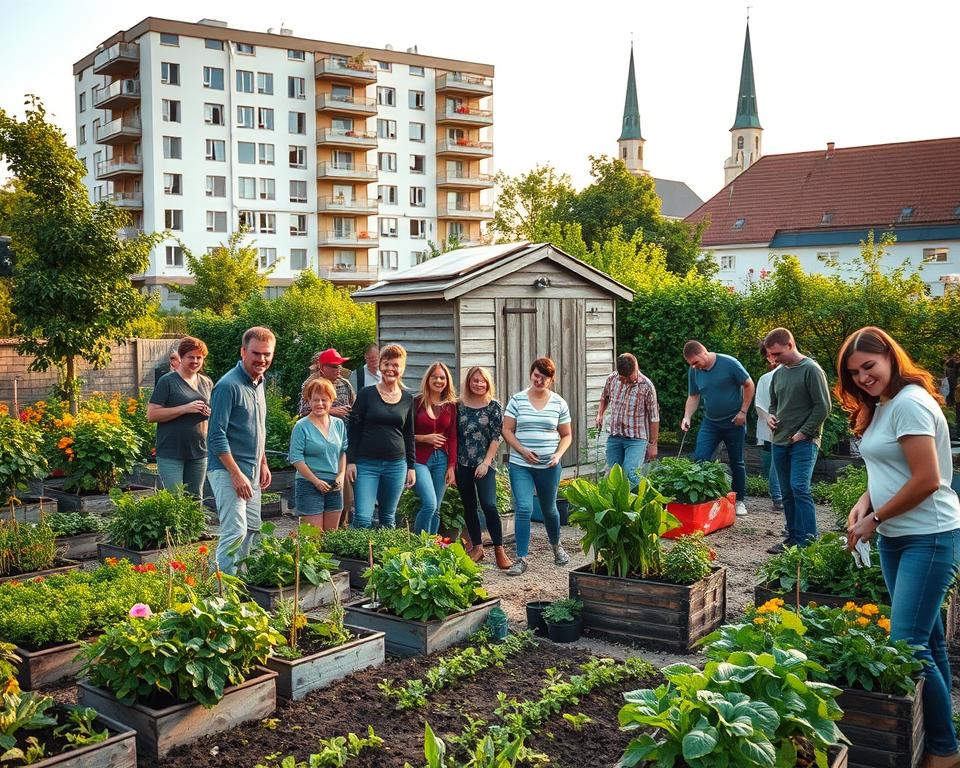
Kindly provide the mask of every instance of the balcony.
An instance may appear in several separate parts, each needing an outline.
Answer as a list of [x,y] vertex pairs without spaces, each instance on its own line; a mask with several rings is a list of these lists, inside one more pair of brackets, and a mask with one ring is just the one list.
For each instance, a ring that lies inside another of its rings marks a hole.
[[337,230],[333,231],[322,231],[318,233],[318,245],[342,248],[353,248],[370,249],[378,246],[378,235],[376,231],[369,230],[347,231]]
[[377,112],[376,99],[364,97],[345,96],[329,93],[320,93],[317,99],[317,110],[321,112],[351,115],[374,116]]
[[138,156],[129,158],[114,158],[99,162],[96,167],[96,176],[97,180],[113,179],[131,175],[137,175],[142,174],[143,169],[141,157]]
[[442,111],[438,109],[437,124],[456,125],[467,127],[485,127],[493,124],[493,111],[466,106],[457,106],[447,105]]
[[492,174],[449,171],[438,171],[437,176],[437,187],[452,188],[486,189],[494,187],[494,178]]
[[438,218],[442,219],[471,220],[485,220],[492,219],[494,214],[492,206],[480,205],[470,206],[466,204],[449,204],[441,201],[438,205]]
[[140,119],[135,117],[121,117],[113,120],[99,127],[96,134],[96,142],[101,144],[116,145],[133,142],[140,139],[142,131]]
[[132,226],[130,227],[125,227],[118,230],[118,238],[126,241],[135,239],[143,234],[143,229]]
[[454,72],[440,75],[436,80],[436,93],[458,93],[476,96],[488,96],[493,94],[493,79],[475,75]]
[[354,59],[328,58],[316,60],[315,69],[315,76],[320,79],[330,79],[343,82],[348,82],[360,84],[371,84],[377,82],[377,68],[376,64],[361,63]]
[[328,212],[339,215],[374,215],[378,213],[379,205],[377,198],[346,199],[343,197],[321,197],[318,201],[318,212]]
[[94,87],[93,106],[98,109],[124,109],[135,105],[140,99],[140,84],[138,79],[129,78],[115,81],[105,87]]
[[472,158],[488,158],[493,156],[493,143],[485,141],[477,141],[469,139],[459,139],[455,140],[442,140],[437,142],[437,155],[442,156]]
[[323,179],[351,180],[365,182],[377,181],[378,176],[378,170],[376,165],[364,163],[346,163],[334,161],[323,161],[318,164],[317,178]]
[[96,54],[93,67],[93,75],[108,75],[112,76],[129,72],[139,67],[140,57],[139,45],[135,43],[126,43],[120,42]]
[[319,267],[319,276],[332,282],[356,284],[376,283],[379,279],[379,269],[378,265],[354,264],[336,264],[332,266],[324,265]]
[[115,193],[103,196],[102,200],[106,200],[118,208],[134,210],[142,210],[143,206],[143,197],[141,192],[113,192]]
[[323,128],[318,131],[317,144],[323,146],[352,148],[368,150],[378,148],[378,138],[376,132],[363,130],[345,130],[329,128]]

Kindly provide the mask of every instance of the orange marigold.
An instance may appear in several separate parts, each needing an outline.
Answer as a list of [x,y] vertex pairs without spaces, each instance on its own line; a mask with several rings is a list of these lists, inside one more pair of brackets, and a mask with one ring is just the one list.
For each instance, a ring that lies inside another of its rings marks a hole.
[[860,609],[861,613],[866,616],[871,616],[878,615],[880,611],[877,605],[873,604],[864,604]]
[[859,616],[855,621],[856,624],[862,627],[870,625],[870,619],[864,616]]
[[890,632],[891,624],[890,619],[885,617],[881,617],[876,622],[879,627],[888,633]]
[[848,601],[844,604],[843,609],[845,611],[859,611],[857,604],[851,601]]
[[196,586],[196,581],[194,577],[190,575],[185,575],[185,581],[186,585],[192,587]]

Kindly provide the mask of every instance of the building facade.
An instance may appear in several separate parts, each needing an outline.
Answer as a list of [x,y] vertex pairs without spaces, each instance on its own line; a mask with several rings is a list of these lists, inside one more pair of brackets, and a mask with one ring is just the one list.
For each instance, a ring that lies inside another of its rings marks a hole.
[[282,289],[307,269],[340,284],[368,284],[388,273],[417,264],[433,243],[480,243],[486,222],[491,219],[493,66],[383,49],[372,49],[295,37],[289,30],[261,33],[230,29],[223,21],[203,20],[197,24],[149,18],[115,35],[74,65],[78,153],[88,170],[86,181],[92,200],[108,199],[131,214],[131,231],[167,231],[170,235],[153,252],[147,273],[133,277],[140,286],[159,291],[166,304],[178,299],[165,286],[189,281],[180,243],[198,255],[224,242],[241,227],[249,229],[263,269],[272,265],[271,290]]

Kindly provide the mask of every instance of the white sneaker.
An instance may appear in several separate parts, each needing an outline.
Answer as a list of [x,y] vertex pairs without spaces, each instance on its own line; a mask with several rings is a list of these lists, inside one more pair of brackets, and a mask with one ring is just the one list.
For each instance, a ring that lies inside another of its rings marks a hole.
[[736,501],[736,516],[740,517],[749,515],[744,502],[742,501]]

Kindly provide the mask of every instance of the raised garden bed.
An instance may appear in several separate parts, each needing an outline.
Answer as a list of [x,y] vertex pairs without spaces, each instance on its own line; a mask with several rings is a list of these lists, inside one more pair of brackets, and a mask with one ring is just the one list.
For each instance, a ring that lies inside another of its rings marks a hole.
[[269,492],[278,492],[287,490],[293,487],[297,471],[293,468],[286,468],[288,469],[274,470],[271,471],[271,482],[266,491]]
[[843,733],[851,742],[849,749],[849,765],[882,768],[916,768],[922,764],[924,750],[924,734],[922,696],[923,678],[919,678],[914,696],[904,696],[846,688],[836,701],[845,714],[838,724]]
[[0,576],[0,583],[12,581],[26,581],[34,578],[41,577],[45,578],[54,575],[82,568],[82,563],[64,558],[56,560],[52,568],[20,574],[12,574],[4,576]]
[[[504,543],[511,543],[515,541],[515,513],[511,511],[500,514],[500,518],[502,533],[502,539]],[[483,515],[480,516],[481,532],[481,543],[486,546],[493,546],[493,542],[487,529]]]
[[72,536],[56,537],[57,550],[65,557],[74,560],[83,560],[96,559],[98,555],[98,546],[104,539],[107,534],[100,532],[79,534]]
[[[167,548],[147,550],[135,550],[122,547],[106,542],[98,543],[98,557],[102,561],[109,557],[120,559],[126,559],[133,565],[158,562],[168,552]],[[207,535],[195,542],[175,546],[174,551],[181,548],[194,547],[201,545],[207,545],[212,557],[216,547],[217,536]]]
[[261,519],[272,519],[280,517],[289,512],[289,506],[286,497],[281,493],[276,501],[261,502]]
[[98,730],[108,729],[108,738],[100,742],[76,748],[69,751],[47,757],[31,764],[35,768],[137,768],[136,735],[133,730],[116,721],[99,713],[92,725]]
[[[46,492],[58,502],[60,511],[78,511],[91,514],[110,515],[115,509],[115,505],[109,494],[77,494],[54,488],[47,488]],[[131,493],[137,496],[147,496],[155,493],[157,488],[131,484],[119,488],[126,493]]]
[[336,556],[341,570],[348,572],[351,588],[359,590],[363,590],[366,585],[367,580],[363,576],[364,571],[369,567],[369,562],[365,560]]
[[701,531],[706,535],[733,525],[736,519],[736,495],[731,492],[726,497],[695,504],[672,502],[667,504],[667,510],[679,520],[681,525],[664,533],[663,538],[671,539]]
[[[20,499],[21,503],[13,506],[13,515],[18,522],[36,522],[40,519],[41,511],[45,514],[51,514],[59,511],[58,501],[54,498],[49,496],[25,496]],[[8,505],[0,509],[0,513],[5,518],[9,518],[11,507]]]
[[[331,581],[322,583],[316,586],[302,580],[299,592],[299,598],[301,609],[307,611],[333,603],[337,595],[342,601],[349,598],[350,592],[350,574],[346,571],[331,573]],[[262,587],[250,585],[245,585],[253,601],[269,611],[275,611],[279,602],[285,599],[290,600],[294,594],[294,586],[289,586],[282,588]]]
[[15,663],[19,685],[24,690],[34,690],[66,678],[75,676],[83,666],[82,660],[75,660],[81,646],[81,642],[71,642],[52,646],[44,649],[32,651],[16,646],[15,652],[20,661]]

